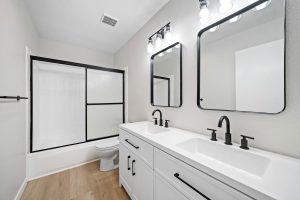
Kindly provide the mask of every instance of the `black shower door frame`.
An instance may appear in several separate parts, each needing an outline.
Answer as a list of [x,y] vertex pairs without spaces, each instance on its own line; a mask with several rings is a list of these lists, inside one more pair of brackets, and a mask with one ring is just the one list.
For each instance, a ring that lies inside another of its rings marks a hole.
[[[98,138],[92,139],[88,139],[87,126],[87,110],[88,106],[101,105],[122,105],[123,108],[122,113],[122,120],[124,124],[125,122],[125,71],[123,70],[103,67],[92,65],[61,60],[43,57],[35,56],[30,56],[30,153],[34,153],[54,149],[70,146],[74,145],[81,144],[104,139],[118,136],[119,134]],[[48,148],[37,150],[33,150],[33,94],[33,61],[39,61],[58,64],[73,66],[83,68],[85,69],[85,141],[81,142],[75,143],[59,146]],[[122,74],[122,102],[116,102],[94,103],[87,103],[87,71],[88,69],[97,70],[115,73],[119,73]]]

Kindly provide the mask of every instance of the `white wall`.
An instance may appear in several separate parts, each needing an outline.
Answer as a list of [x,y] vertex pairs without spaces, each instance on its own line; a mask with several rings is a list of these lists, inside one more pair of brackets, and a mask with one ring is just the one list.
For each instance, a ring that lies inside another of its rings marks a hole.
[[[0,0],[0,62],[0,95],[17,95],[28,96],[26,89],[26,54],[25,47],[27,46],[34,52],[36,52],[38,48],[38,36],[33,25],[22,0]],[[26,103],[29,101],[23,100],[18,103],[14,102],[5,102],[0,99],[0,133],[1,137],[0,142],[0,175],[1,179],[0,184],[0,199],[13,199],[24,181],[26,177]]]
[[66,43],[51,40],[45,39],[40,39],[39,42],[39,56],[57,59],[75,62],[79,62],[80,63],[93,65],[113,68],[114,66],[114,58],[113,54],[106,53],[99,51],[86,48]]
[[[299,65],[300,61],[299,53],[300,39],[299,35],[300,29],[300,1],[287,0],[287,63],[286,67],[287,101],[287,108],[283,113],[276,115],[252,114],[215,111],[208,111],[200,110],[197,106],[197,87],[196,83],[197,79],[197,34],[201,28],[198,15],[199,9],[198,1],[192,0],[172,0],[163,8],[115,55],[115,62],[116,66],[129,66],[129,121],[152,120],[151,113],[155,108],[150,105],[150,55],[147,54],[147,37],[171,20],[171,27],[172,31],[175,35],[175,39],[183,43],[183,105],[180,109],[174,108],[160,108],[163,112],[163,118],[171,120],[171,125],[177,127],[194,131],[201,133],[207,133],[206,128],[208,127],[213,128],[217,127],[217,121],[221,115],[228,115],[231,120],[233,137],[234,142],[240,142],[240,134],[250,135],[255,137],[255,141],[251,141],[250,145],[260,148],[300,158],[300,147],[299,143],[300,139],[300,108],[299,104],[300,100],[300,94],[299,89],[300,81],[299,77],[300,73]],[[218,136],[223,138],[224,128],[218,132]],[[245,3],[250,1],[239,1],[239,3]],[[211,16],[216,20],[217,16]]]
[[[0,95],[14,95],[29,96],[28,87],[28,72],[26,66],[26,55],[25,46],[29,47],[33,55],[53,58],[105,67],[114,67],[114,55],[65,43],[40,38],[32,22],[26,6],[22,0],[0,0],[0,58],[1,62],[0,69]],[[21,188],[22,189],[26,180],[26,170],[28,178],[32,178],[91,160],[95,159],[94,144],[80,145],[76,147],[82,149],[80,154],[76,151],[66,149],[62,149],[59,154],[55,151],[44,153],[28,155],[28,169],[26,169],[26,148],[28,151],[28,138],[26,138],[26,132],[28,129],[28,119],[26,111],[29,101],[11,102],[4,102],[0,99],[0,132],[1,136],[0,145],[0,175],[1,179],[0,184],[0,199],[13,199]],[[62,162],[54,162],[58,159],[62,159]]]

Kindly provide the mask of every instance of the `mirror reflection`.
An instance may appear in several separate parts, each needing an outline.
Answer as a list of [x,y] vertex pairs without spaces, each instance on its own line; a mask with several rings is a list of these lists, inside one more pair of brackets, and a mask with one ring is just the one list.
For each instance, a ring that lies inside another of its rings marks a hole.
[[176,43],[159,52],[151,57],[151,103],[153,106],[174,107],[181,107],[181,79],[182,63],[181,58],[182,50],[182,46],[180,43]]
[[278,113],[284,110],[285,106],[285,22],[285,0],[259,1],[253,4],[244,10],[205,29],[199,33],[198,63],[200,68],[198,76],[198,106],[203,109],[253,112],[264,113]]

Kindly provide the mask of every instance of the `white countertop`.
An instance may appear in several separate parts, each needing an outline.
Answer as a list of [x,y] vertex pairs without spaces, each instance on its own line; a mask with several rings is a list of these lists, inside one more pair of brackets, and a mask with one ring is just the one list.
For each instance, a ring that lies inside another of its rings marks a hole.
[[[300,191],[297,190],[300,188],[300,160],[293,158],[253,148],[246,151],[249,153],[263,156],[269,158],[270,162],[267,169],[262,177],[255,176],[244,171],[240,171],[235,168],[231,168],[226,165],[222,165],[222,163],[207,159],[204,159],[186,151],[178,147],[177,144],[190,139],[199,138],[205,140],[208,142],[214,142],[209,140],[208,136],[192,132],[170,127],[164,132],[155,134],[147,132],[147,129],[141,129],[141,127],[153,123],[145,121],[141,122],[129,123],[120,125],[120,128],[134,135],[160,149],[172,155],[203,172],[210,175],[226,184],[230,185],[236,189],[257,199],[265,199],[300,200]],[[238,151],[245,151],[240,149],[238,144],[233,144],[232,146],[228,146],[228,148],[234,148]],[[213,143],[219,143],[220,145],[224,145],[222,140]]]

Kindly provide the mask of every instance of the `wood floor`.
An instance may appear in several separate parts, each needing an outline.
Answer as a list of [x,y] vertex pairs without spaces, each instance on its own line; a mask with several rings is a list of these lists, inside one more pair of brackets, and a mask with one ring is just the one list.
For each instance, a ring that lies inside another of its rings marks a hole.
[[124,189],[119,187],[118,170],[110,171],[112,172],[99,172],[99,160],[79,167],[68,170],[31,181],[27,185],[22,197],[22,200],[130,200]]

